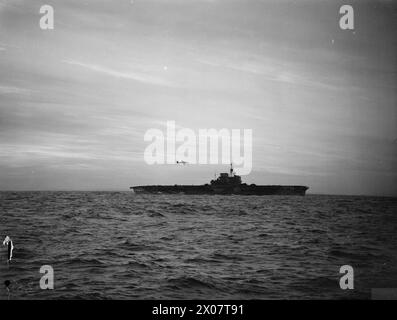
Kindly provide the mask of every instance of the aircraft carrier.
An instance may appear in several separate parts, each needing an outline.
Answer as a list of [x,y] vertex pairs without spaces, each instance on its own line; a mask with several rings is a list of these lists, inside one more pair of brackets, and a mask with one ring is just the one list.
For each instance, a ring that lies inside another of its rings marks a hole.
[[309,188],[307,186],[291,185],[259,185],[242,183],[241,176],[235,175],[231,164],[230,173],[221,173],[217,179],[211,180],[210,184],[198,185],[158,185],[136,186],[129,187],[136,193],[153,194],[185,194],[198,195],[202,194],[215,195],[219,194],[228,195],[234,194],[237,195],[295,195],[304,196],[306,192]]

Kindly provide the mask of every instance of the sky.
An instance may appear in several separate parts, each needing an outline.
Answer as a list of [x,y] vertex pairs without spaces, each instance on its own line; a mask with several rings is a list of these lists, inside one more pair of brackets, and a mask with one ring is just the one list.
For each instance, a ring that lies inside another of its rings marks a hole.
[[[397,116],[396,112],[397,26],[397,4],[392,1],[349,1],[354,10],[354,30],[341,30],[339,25],[341,1],[288,0],[70,0],[66,1],[34,0],[0,0],[0,190],[128,190],[129,186],[151,184],[206,184],[217,173],[229,170],[223,165],[147,165],[142,157],[148,144],[144,140],[145,131],[152,128],[165,129],[165,121],[175,121],[179,128],[251,129],[253,133],[253,171],[242,179],[246,183],[308,185],[311,193],[397,196]],[[40,30],[40,7],[45,4],[53,6],[55,13],[55,30]]]

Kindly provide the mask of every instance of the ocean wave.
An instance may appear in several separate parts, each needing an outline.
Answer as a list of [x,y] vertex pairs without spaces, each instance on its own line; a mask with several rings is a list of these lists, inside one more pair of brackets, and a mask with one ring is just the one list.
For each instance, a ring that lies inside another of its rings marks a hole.
[[215,286],[212,281],[208,280],[205,280],[192,277],[184,276],[180,276],[182,277],[172,278],[167,280],[167,284],[178,289],[193,288],[207,288],[211,289],[215,288]]
[[[240,299],[269,298],[339,298],[345,293],[338,289],[339,266],[352,263],[356,274],[366,275],[357,280],[359,284],[348,298],[369,297],[365,287],[387,283],[395,274],[397,244],[395,232],[397,225],[397,199],[387,198],[325,196],[289,197],[153,195],[132,196],[127,192],[49,192],[0,192],[0,235],[8,234],[13,240],[15,248],[13,260],[8,268],[4,260],[0,268],[0,278],[7,277],[25,289],[16,291],[14,297],[24,299],[67,299],[146,298],[150,297],[173,298],[236,298]],[[53,265],[56,277],[55,290],[38,290],[39,268],[45,264]]]

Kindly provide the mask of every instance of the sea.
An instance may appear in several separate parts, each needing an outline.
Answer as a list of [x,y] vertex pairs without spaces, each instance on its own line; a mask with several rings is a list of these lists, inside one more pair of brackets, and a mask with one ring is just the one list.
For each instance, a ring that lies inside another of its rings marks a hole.
[[[140,195],[129,192],[0,192],[0,231],[1,243],[7,234],[12,240],[14,247],[12,262],[7,264],[7,246],[1,246],[0,281],[0,299],[283,299],[370,299],[373,288],[397,288],[397,198],[354,196],[309,195],[305,196],[276,196]],[[341,266],[350,265],[353,271],[353,288],[341,289]],[[53,270],[53,289],[43,290],[39,283],[48,284],[43,277],[49,276],[48,270]],[[3,284],[6,280],[10,281],[9,292]]]

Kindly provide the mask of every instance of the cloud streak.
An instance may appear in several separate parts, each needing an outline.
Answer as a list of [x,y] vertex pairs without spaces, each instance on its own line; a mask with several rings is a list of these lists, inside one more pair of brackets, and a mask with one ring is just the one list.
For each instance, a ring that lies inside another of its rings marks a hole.
[[0,95],[11,94],[24,95],[31,94],[33,91],[29,89],[16,87],[12,86],[6,86],[0,85]]
[[172,83],[161,78],[139,72],[124,72],[107,67],[94,64],[89,64],[78,61],[72,60],[62,60],[62,62],[71,65],[76,66],[98,73],[117,78],[131,80],[139,82],[146,84],[161,86],[173,86]]

